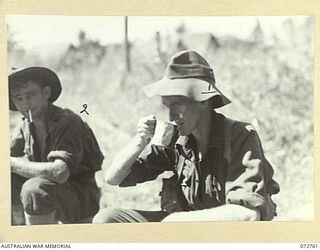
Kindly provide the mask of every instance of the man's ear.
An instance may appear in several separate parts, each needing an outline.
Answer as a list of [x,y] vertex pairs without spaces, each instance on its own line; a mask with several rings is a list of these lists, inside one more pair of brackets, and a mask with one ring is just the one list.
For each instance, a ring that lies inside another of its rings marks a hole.
[[49,99],[51,95],[51,88],[49,86],[45,86],[43,89],[43,93],[46,99],[49,100]]

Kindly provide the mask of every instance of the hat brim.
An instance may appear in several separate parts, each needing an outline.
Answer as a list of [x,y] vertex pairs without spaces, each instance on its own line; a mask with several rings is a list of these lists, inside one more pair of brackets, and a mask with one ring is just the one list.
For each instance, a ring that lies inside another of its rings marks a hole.
[[210,85],[210,89],[208,89],[209,83],[203,80],[195,78],[173,79],[163,78],[161,80],[143,87],[143,90],[148,97],[157,96],[157,95],[162,96],[184,96],[196,101],[199,102],[205,101],[213,98],[215,99],[214,104],[214,108],[218,108],[226,105],[232,102],[215,86]]
[[[45,86],[49,86],[51,89],[51,94],[49,100],[52,103],[58,98],[61,93],[62,89],[60,80],[55,72],[47,68],[43,67],[29,67],[23,69],[14,71],[10,74],[8,78],[9,84],[9,95],[11,89],[10,87],[12,83],[17,81],[32,80],[40,80]],[[17,109],[13,101],[9,97],[9,109],[13,111],[17,111]]]

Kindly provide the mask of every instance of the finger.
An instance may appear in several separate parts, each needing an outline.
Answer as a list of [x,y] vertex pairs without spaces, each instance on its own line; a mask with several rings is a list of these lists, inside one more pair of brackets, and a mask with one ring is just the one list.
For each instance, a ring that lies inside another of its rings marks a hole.
[[151,117],[144,117],[140,119],[138,123],[139,125],[142,124],[152,124],[150,125],[156,124],[156,119],[151,119]]
[[246,165],[249,161],[249,160],[251,157],[252,152],[251,151],[247,151],[243,158],[242,163],[244,165]]
[[138,128],[137,131],[139,133],[149,134],[153,135],[154,134],[154,130],[150,129],[142,128]]
[[151,137],[153,137],[153,135],[154,133],[143,130],[139,130],[141,131],[138,130],[138,135],[139,134],[143,136],[143,135]]
[[145,124],[151,125],[155,125],[156,124],[156,120],[151,120],[149,119],[145,121]]
[[254,168],[258,168],[261,162],[261,160],[259,159],[253,159],[248,162],[248,167]]
[[244,156],[242,162],[242,164],[248,168],[254,169],[252,168],[258,168],[261,162],[261,160],[259,159],[250,159],[252,154],[251,150],[250,152],[249,150]]
[[155,121],[156,120],[156,116],[151,114],[151,116],[150,114],[147,118],[150,120],[154,120]]
[[153,133],[155,129],[155,126],[151,125],[144,125],[146,124],[138,126],[137,130],[138,128],[138,132],[139,131],[145,130],[150,132],[151,133],[152,132]]
[[142,120],[144,123],[156,123],[156,117],[154,115],[150,115],[146,117],[143,117]]
[[151,128],[155,128],[156,124],[142,123],[137,125],[139,126],[137,127],[144,128],[148,128],[146,129]]

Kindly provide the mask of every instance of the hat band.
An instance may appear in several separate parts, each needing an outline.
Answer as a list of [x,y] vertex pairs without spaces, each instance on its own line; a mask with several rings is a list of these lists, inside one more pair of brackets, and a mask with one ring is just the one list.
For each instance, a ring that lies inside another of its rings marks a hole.
[[215,83],[215,78],[213,72],[213,71],[210,67],[206,67],[202,65],[199,64],[195,65],[187,65],[175,64],[171,64],[167,69],[166,73],[166,77],[170,79],[176,79],[191,78],[195,77],[196,78],[204,78],[210,81],[211,82]]

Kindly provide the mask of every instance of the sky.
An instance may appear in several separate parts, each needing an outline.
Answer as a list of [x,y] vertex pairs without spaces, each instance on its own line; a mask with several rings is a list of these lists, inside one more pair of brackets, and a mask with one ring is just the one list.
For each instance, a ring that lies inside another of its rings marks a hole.
[[[14,35],[14,39],[23,47],[27,49],[50,44],[66,44],[71,43],[76,44],[78,39],[77,37],[80,29],[84,30],[89,38],[95,39],[99,39],[102,44],[121,42],[124,36],[124,17],[116,16],[55,16],[27,15],[10,15],[6,17],[6,21]],[[211,32],[217,35],[233,35],[242,38],[246,38],[250,33],[256,24],[257,20],[259,20],[264,31],[268,34],[275,30],[279,30],[283,21],[289,17],[281,16],[266,16],[262,17],[250,16],[215,16],[171,17],[139,17],[136,16],[128,18],[129,22],[128,31],[129,29],[129,38],[131,41],[146,40],[152,37],[157,30],[165,34],[173,32],[175,27],[184,22],[188,30],[195,32]],[[296,16],[295,19],[299,21],[305,20],[303,16]]]

